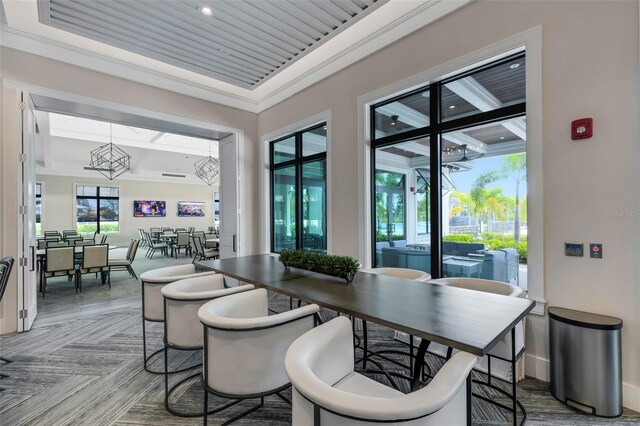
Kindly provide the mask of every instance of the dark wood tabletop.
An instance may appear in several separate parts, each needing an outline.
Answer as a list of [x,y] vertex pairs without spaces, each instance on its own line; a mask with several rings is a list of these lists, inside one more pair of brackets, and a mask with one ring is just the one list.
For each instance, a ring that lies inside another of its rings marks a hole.
[[294,268],[285,269],[277,257],[269,255],[255,255],[228,259],[196,261],[196,265],[204,269],[215,271],[233,278],[342,313],[366,320],[477,355],[483,356],[534,308],[535,303],[530,300],[444,286],[428,282],[421,282],[363,272],[358,273],[350,284],[341,279]]

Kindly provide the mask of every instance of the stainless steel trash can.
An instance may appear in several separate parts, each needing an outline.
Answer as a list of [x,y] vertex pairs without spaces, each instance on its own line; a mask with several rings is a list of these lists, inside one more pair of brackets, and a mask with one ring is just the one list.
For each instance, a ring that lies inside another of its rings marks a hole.
[[597,416],[608,417],[616,417],[622,415],[621,339],[622,320],[617,318],[551,306],[548,310],[550,349],[551,392],[554,397],[569,406]]

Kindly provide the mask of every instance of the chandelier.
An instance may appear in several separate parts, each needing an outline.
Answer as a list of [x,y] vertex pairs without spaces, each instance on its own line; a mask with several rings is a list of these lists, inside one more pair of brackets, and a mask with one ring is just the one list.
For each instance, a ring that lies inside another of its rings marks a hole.
[[92,150],[90,154],[91,158],[90,167],[85,167],[85,169],[90,170],[97,171],[110,180],[112,180],[130,170],[130,156],[124,151],[113,143],[112,130],[112,125],[110,122],[110,142],[96,149]]
[[194,163],[195,171],[196,176],[206,183],[210,186],[214,183],[218,181],[220,170],[219,160],[211,157],[211,144],[209,141],[209,156],[198,161]]

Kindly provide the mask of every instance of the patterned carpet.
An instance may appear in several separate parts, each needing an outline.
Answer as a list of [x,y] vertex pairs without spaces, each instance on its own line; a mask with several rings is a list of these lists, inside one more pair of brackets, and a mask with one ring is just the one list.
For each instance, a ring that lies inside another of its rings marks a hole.
[[[111,291],[90,275],[85,276],[82,295],[76,295],[71,285],[63,278],[51,280],[45,299],[39,298],[39,312],[32,331],[0,339],[0,353],[15,362],[0,366],[2,372],[11,376],[0,381],[0,425],[191,425],[202,424],[201,418],[179,418],[168,413],[163,406],[164,385],[162,376],[145,372],[142,367],[141,308],[139,283],[123,272],[113,272]],[[547,383],[528,378],[519,383],[519,396],[528,412],[528,425],[640,425],[640,414],[627,410],[619,419],[601,419],[575,412],[557,401],[549,394]],[[235,423],[239,425],[285,425],[291,423],[290,407],[277,397],[267,397],[264,408]],[[473,399],[473,425],[506,425],[511,423],[511,416],[480,400]],[[196,378],[180,388],[172,400],[172,406],[182,410],[199,410],[202,405],[202,390]],[[369,344],[376,348],[405,348],[393,339],[393,331],[369,324]],[[137,273],[190,260],[182,257],[178,260],[159,257],[149,260],[140,255],[133,266]],[[245,401],[223,412],[209,416],[209,425],[216,425],[253,405],[254,401]],[[170,365],[185,366],[200,362],[201,352],[175,352],[170,355]],[[153,350],[161,348],[162,332],[161,324],[151,324],[148,337]],[[273,294],[272,308],[279,310],[288,309],[289,300]],[[428,359],[429,365],[436,369],[442,362],[434,357]],[[210,409],[224,401],[209,396]],[[189,374],[172,376],[172,383]],[[326,320],[335,314],[323,311],[323,316]],[[163,368],[163,361],[160,357],[155,367]],[[484,392],[477,385],[473,391]],[[384,376],[374,377],[384,382]],[[387,363],[389,369],[397,368]]]

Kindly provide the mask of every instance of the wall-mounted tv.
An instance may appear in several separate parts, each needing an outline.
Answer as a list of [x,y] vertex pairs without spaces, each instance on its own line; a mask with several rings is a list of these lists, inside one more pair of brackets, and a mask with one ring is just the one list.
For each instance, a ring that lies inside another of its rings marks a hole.
[[166,201],[146,201],[134,200],[134,217],[166,217]]
[[178,216],[183,217],[205,217],[205,202],[195,202],[179,201],[178,204]]

